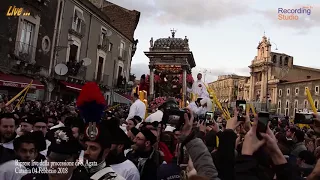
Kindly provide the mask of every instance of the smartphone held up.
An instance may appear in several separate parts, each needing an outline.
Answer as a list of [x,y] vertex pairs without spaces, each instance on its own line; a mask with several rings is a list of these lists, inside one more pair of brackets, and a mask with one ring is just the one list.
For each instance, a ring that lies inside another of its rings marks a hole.
[[258,139],[261,140],[262,138],[261,134],[259,133],[265,133],[267,131],[269,119],[270,119],[270,114],[268,112],[264,112],[262,111],[258,113],[258,120],[257,129],[256,131]]
[[246,101],[244,100],[237,100],[236,103],[236,107],[238,111],[238,118],[237,116],[238,121],[245,121],[246,111]]

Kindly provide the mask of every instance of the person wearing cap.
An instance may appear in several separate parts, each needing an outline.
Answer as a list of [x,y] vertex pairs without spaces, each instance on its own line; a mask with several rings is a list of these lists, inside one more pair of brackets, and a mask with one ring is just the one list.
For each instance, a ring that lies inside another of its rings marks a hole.
[[[48,125],[47,119],[43,118],[45,117],[37,116],[32,116],[34,117],[30,117],[32,118],[34,122],[33,131],[40,131],[42,132],[44,137],[46,137],[47,131],[48,131],[47,126],[48,128],[47,124]],[[46,140],[46,149],[45,149],[39,153],[43,154],[41,155],[47,156],[47,150],[51,143],[49,140]]]
[[133,97],[133,103],[130,107],[129,113],[127,118],[126,121],[134,117],[134,116],[138,116],[142,119],[144,119],[146,112],[146,106],[139,98],[139,96],[136,92]]
[[140,179],[143,180],[157,179],[157,168],[163,163],[161,155],[157,150],[153,148],[153,145],[157,142],[157,138],[149,129],[143,128],[137,135],[134,141],[135,141],[134,150],[129,152],[126,157],[133,162],[137,167],[140,173]]
[[134,117],[127,120],[127,124],[126,129],[128,131],[132,128],[137,126],[142,120],[142,118],[138,116],[134,116]]
[[32,117],[29,115],[25,115],[21,117],[20,128],[20,135],[23,134],[27,133],[32,131],[34,123]]
[[13,114],[11,113],[5,113],[0,115],[0,132],[1,140],[0,145],[6,148],[14,150],[13,149],[13,140],[14,140],[16,136],[16,131],[15,133],[16,127],[16,121]]
[[189,93],[190,91],[196,96],[200,98],[205,98],[203,97],[209,98],[209,94],[206,87],[204,82],[202,82],[202,74],[200,73],[198,73],[197,78],[197,80],[193,83],[191,91],[190,89],[188,89]]
[[[71,129],[67,127],[60,127],[48,132],[47,136],[51,143],[48,149],[48,154],[47,159],[50,166],[46,169],[55,170],[55,172],[44,174],[35,174],[35,177],[33,177],[33,180],[75,180],[89,180],[90,178],[85,170],[77,160],[78,160],[81,149],[82,151],[82,147],[79,143],[78,140],[73,137],[73,134]],[[66,162],[64,164],[60,162]]]
[[111,146],[111,137],[106,126],[106,124],[102,123],[98,127],[99,131],[99,132],[94,139],[89,138],[88,133],[89,132],[85,132],[86,136],[84,139],[84,143],[86,148],[84,152],[84,164],[90,178],[94,180],[106,180],[110,179],[117,180],[124,180],[124,178],[119,175],[108,165],[107,166],[106,159],[107,157],[110,152]]
[[[127,135],[131,141],[132,143],[133,144],[134,144],[134,140],[137,134],[140,132],[137,128],[134,127],[132,128],[128,131],[127,130]],[[126,157],[127,153],[131,151],[132,150],[131,146],[130,148],[125,150],[124,153]]]
[[69,111],[65,111],[61,113],[60,120],[59,119],[58,124],[50,128],[51,129],[53,129],[62,127],[66,126],[63,124],[65,123],[65,119],[69,116],[70,116],[70,112]]
[[138,170],[136,166],[129,160],[125,157],[124,152],[127,149],[131,148],[132,141],[129,138],[121,128],[117,127],[109,127],[110,134],[114,135],[113,136],[111,140],[111,148],[109,153],[106,159],[106,163],[117,173],[123,177],[127,180],[140,180],[140,175]]

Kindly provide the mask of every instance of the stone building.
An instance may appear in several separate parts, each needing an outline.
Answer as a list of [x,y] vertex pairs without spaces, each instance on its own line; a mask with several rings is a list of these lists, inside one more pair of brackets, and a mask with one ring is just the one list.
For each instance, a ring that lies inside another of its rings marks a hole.
[[[59,7],[57,15],[55,41],[55,51],[52,56],[51,67],[51,74],[53,78],[51,91],[54,97],[47,97],[50,99],[55,99],[59,98],[71,100],[77,96],[83,84],[87,81],[96,81],[104,93],[107,100],[110,104],[111,89],[117,84],[118,79],[121,79],[121,83],[127,83],[129,79],[131,60],[136,50],[137,42],[134,38],[134,32],[140,17],[140,13],[136,11],[131,11],[123,8],[111,3],[105,2],[101,0],[97,1],[81,0],[59,0]],[[55,65],[63,63],[67,65],[69,72],[65,75],[59,75],[54,72]],[[123,17],[130,19],[123,22]],[[92,62],[87,65],[86,62]]]
[[279,83],[278,88],[277,114],[283,114],[287,116],[293,116],[295,112],[299,111],[310,110],[311,110],[311,107],[306,97],[305,89],[308,87],[312,96],[313,97],[316,108],[319,109],[320,91],[320,78],[316,78],[312,79],[308,78],[304,80],[291,81],[287,82]]
[[[0,17],[1,26],[0,27],[0,93],[5,95],[14,96],[30,83],[33,78],[33,84],[27,94],[27,99],[35,100],[38,99],[43,99],[45,94],[46,78],[49,73],[50,59],[50,55],[53,49],[51,45],[53,39],[55,19],[57,5],[57,1],[43,0],[39,1],[31,0],[12,0],[8,1],[3,1],[0,8],[3,13]],[[22,14],[15,14],[11,12],[18,11],[16,9],[22,10]],[[26,12],[31,14],[23,14]]]
[[239,89],[239,83],[242,79],[246,78],[245,76],[231,75],[221,75],[223,76],[218,76],[218,79],[215,81],[207,84],[215,91],[215,92],[218,99],[224,106],[230,106],[231,102],[233,102],[237,100]]
[[253,103],[260,104],[267,104],[265,106],[257,108],[262,110],[269,107],[272,111],[276,111],[278,108],[279,88],[284,83],[294,84],[291,86],[295,86],[295,82],[305,81],[309,81],[312,79],[320,78],[320,70],[312,68],[295,65],[293,63],[293,57],[284,53],[280,53],[272,52],[271,49],[272,42],[263,35],[261,43],[260,41],[257,48],[257,54],[252,61],[250,67],[249,65],[251,75],[248,83],[244,84],[244,99]]

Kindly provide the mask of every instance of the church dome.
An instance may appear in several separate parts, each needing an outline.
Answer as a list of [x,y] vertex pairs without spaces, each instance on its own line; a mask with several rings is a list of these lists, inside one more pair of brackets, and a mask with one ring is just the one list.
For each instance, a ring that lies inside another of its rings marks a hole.
[[190,45],[188,45],[188,42],[185,38],[185,40],[181,38],[175,38],[169,37],[167,38],[160,38],[156,40],[154,44],[154,48],[172,48],[177,49],[175,48],[182,49],[186,48]]

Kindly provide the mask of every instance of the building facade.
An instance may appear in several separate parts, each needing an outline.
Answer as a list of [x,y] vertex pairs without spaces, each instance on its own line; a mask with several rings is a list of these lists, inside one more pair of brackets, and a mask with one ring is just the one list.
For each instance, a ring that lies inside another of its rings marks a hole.
[[222,105],[229,106],[230,104],[238,99],[239,87],[239,83],[240,83],[242,79],[246,78],[245,76],[231,75],[221,75],[223,76],[218,76],[218,77],[217,81],[212,82],[208,84],[215,92],[218,99],[222,104]]
[[[55,18],[57,3],[57,1],[41,0],[43,1],[29,0],[14,0],[10,1],[3,1],[0,10],[7,13],[0,17],[1,24],[0,31],[0,93],[5,95],[14,96],[30,83],[33,78],[33,84],[27,94],[27,99],[34,100],[43,99],[45,95],[46,78],[49,74],[50,59],[50,55],[52,51],[51,43],[53,39]],[[15,14],[14,12],[18,12],[19,9],[22,13]]]
[[315,106],[318,110],[319,109],[320,91],[320,78],[314,78],[316,79],[311,79],[301,80],[289,82],[280,83],[278,87],[278,92],[277,113],[279,114],[283,114],[287,116],[294,116],[295,112],[302,111],[310,111],[311,107],[307,99],[305,88],[309,88],[311,94],[314,100]]
[[[285,103],[281,97],[280,99],[280,92],[283,92],[278,88],[284,86],[284,84],[289,84],[293,86],[299,86],[298,82],[308,82],[312,79],[320,78],[320,70],[312,68],[295,65],[293,63],[293,57],[289,55],[283,53],[271,52],[271,46],[272,42],[263,35],[261,43],[260,41],[257,48],[257,54],[252,61],[250,67],[250,78],[248,82],[244,86],[243,91],[244,91],[243,95],[244,99],[251,102],[255,105],[258,110],[268,110],[272,112],[277,112],[281,114],[285,114],[285,110],[281,111]],[[281,102],[279,107],[279,101]],[[289,112],[286,114],[290,114]]]
[[[48,99],[56,99],[61,98],[70,100],[77,96],[83,84],[87,81],[96,81],[100,86],[103,92],[107,94],[105,98],[109,99],[110,93],[110,89],[117,84],[117,80],[121,79],[128,82],[132,57],[136,49],[137,42],[133,38],[134,31],[138,23],[139,19],[140,13],[135,10],[130,19],[134,21],[135,26],[131,30],[131,36],[129,36],[119,29],[114,26],[107,13],[112,14],[112,10],[106,13],[103,9],[103,1],[97,1],[91,2],[87,0],[70,0],[64,1],[60,0],[60,5],[57,11],[57,17],[56,26],[58,30],[56,33],[55,50],[52,56],[51,63],[51,74],[53,78],[51,92],[54,97],[48,97]],[[67,74],[60,74],[55,72],[55,67],[65,63],[68,69]]]

